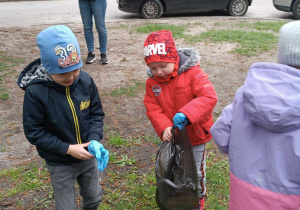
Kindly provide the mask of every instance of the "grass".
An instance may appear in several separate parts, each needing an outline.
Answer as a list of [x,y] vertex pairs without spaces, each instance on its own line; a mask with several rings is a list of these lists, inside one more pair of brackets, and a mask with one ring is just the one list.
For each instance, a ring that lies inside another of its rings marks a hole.
[[[192,24],[178,25],[151,24],[148,23],[144,25],[135,27],[135,30],[140,33],[148,33],[159,30],[168,30],[172,31],[173,36],[175,39],[180,38],[184,38],[186,42],[193,45],[198,42],[218,42],[237,43],[239,46],[231,51],[233,53],[237,53],[241,55],[249,56],[253,56],[270,50],[276,47],[278,37],[272,33],[268,32],[271,31],[278,32],[282,25],[286,23],[286,21],[268,22],[257,22],[249,24],[243,21],[236,26],[243,28],[253,28],[258,31],[247,31],[240,29],[239,30],[225,29],[215,30],[215,29],[207,31],[197,35],[187,35],[184,33],[186,29],[198,24],[196,23]],[[220,27],[222,26],[220,22],[215,22],[214,25],[216,27]]]
[[[0,180],[5,182],[9,187],[4,189],[0,189],[2,195],[0,197],[0,201],[5,198],[26,196],[25,195],[32,191],[48,191],[48,199],[52,199],[52,191],[50,181],[48,175],[47,169],[46,169],[45,165],[41,166],[36,166],[38,165],[33,162],[20,167],[16,167],[9,169],[2,169],[0,172]],[[22,203],[19,204],[22,206]]]
[[7,92],[1,92],[0,94],[0,98],[2,98],[4,100],[8,100],[10,97],[9,93]]
[[0,98],[4,100],[8,100],[10,97],[9,93],[6,89],[3,83],[3,82],[7,77],[13,73],[13,67],[25,61],[22,60],[22,59],[9,56],[5,55],[5,53],[0,51]]
[[108,133],[108,144],[111,146],[115,147],[119,147],[124,148],[134,146],[138,146],[142,144],[142,140],[141,142],[142,137],[128,138],[124,138],[119,134],[116,132],[110,132],[112,133]]
[[147,142],[152,143],[156,145],[160,145],[161,143],[161,139],[157,136],[145,136],[143,137]]
[[22,59],[9,56],[5,55],[5,52],[1,52],[0,50],[0,72],[4,72],[9,70],[17,64],[19,64],[23,62],[25,61]]
[[121,167],[126,166],[124,165],[128,165],[130,166],[136,164],[137,162],[134,158],[134,157],[129,158],[128,155],[120,155],[120,157],[118,157],[115,161],[111,161],[111,163],[117,164]]
[[133,169],[133,170],[125,174],[109,173],[107,175],[108,178],[107,183],[115,187],[111,188],[105,189],[104,194],[104,201],[99,208],[101,210],[120,209],[147,209],[151,210],[154,209],[158,209],[155,202],[155,193],[156,189],[155,184],[155,179],[154,172],[148,173],[150,174],[140,173]]
[[245,22],[242,22],[236,25],[239,27],[246,28],[253,28],[260,31],[266,31],[270,30],[278,33],[280,29],[287,21],[283,21],[265,22],[261,22],[257,21],[259,22],[251,23],[246,24]]
[[[101,204],[98,209],[101,210],[120,209],[144,209],[159,210],[155,200],[156,182],[154,168],[155,156],[152,157],[153,167],[147,168],[141,172],[136,164],[137,162],[134,157],[116,152],[111,152],[109,162],[109,166],[104,177],[103,199]],[[14,200],[14,205],[20,207],[24,206],[24,201],[17,199],[29,193],[40,192],[44,192],[44,194],[37,194],[40,196],[35,196],[30,204],[33,209],[45,209],[53,207],[53,194],[45,164],[39,167],[37,163],[33,162],[20,167],[16,167],[11,169],[3,169],[0,173],[0,180],[6,179],[6,185],[11,186],[6,189],[0,189],[0,202],[4,199]],[[216,147],[212,141],[207,144],[207,194],[206,209],[212,209],[219,210],[228,209],[229,189],[229,171],[228,160],[218,152]],[[149,137],[150,141],[156,142],[155,137]],[[117,169],[126,168],[130,168],[123,172]],[[124,137],[119,136],[118,139],[124,139]],[[114,147],[119,148],[118,143]]]
[[207,157],[207,169],[206,173],[207,183],[207,200],[206,205],[210,209],[220,210],[224,209],[228,209],[229,193],[229,187],[230,183],[229,176],[229,167],[228,158],[221,154],[218,150],[216,145],[212,141],[207,144],[207,148],[208,153]]
[[127,141],[121,137],[121,135],[115,132],[113,132],[109,134],[109,139],[108,141],[109,145],[113,146],[114,147],[126,147],[130,146],[130,142]]
[[222,29],[220,30],[211,30],[195,36],[189,41],[193,42],[200,41],[217,42],[238,43],[239,47],[235,48],[230,52],[237,53],[242,55],[251,56],[256,55],[262,52],[271,50],[276,46],[278,37],[273,34],[266,32],[256,32],[254,31],[248,32],[240,30]]
[[180,25],[162,24],[154,24],[146,23],[146,24],[141,26],[137,26],[135,29],[136,32],[141,33],[146,33],[148,34],[152,32],[162,30],[166,30],[171,31],[174,39],[180,38],[184,38],[185,37],[184,32],[185,28],[186,30],[186,25]]
[[117,97],[120,96],[125,95],[129,97],[133,97],[137,95],[141,90],[145,89],[145,82],[139,82],[135,81],[133,85],[124,87],[121,87],[110,92],[110,95]]

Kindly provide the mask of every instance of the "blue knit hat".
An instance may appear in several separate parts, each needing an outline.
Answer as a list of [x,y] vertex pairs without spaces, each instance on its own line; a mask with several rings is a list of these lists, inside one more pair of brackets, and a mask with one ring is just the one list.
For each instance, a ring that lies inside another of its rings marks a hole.
[[37,43],[40,50],[41,62],[45,69],[51,74],[60,74],[72,71],[82,67],[83,63],[82,65],[80,50],[78,42],[75,36],[71,30],[67,26],[61,25],[55,25],[57,26],[52,26],[45,29],[38,34],[37,39]]
[[291,66],[300,66],[300,20],[296,21],[290,22],[286,24],[280,29],[278,45],[278,63],[283,64]]

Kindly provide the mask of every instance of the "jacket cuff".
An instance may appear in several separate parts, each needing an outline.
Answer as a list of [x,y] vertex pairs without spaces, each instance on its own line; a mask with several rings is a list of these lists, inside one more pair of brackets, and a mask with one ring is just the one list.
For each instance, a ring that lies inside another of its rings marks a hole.
[[65,156],[66,155],[67,151],[69,148],[69,146],[70,144],[63,142],[62,142],[58,151],[59,154],[63,156]]
[[93,140],[100,141],[101,140],[103,136],[100,136],[100,135],[96,133],[93,133],[88,136],[88,141]]
[[186,117],[188,121],[188,124],[192,124],[195,123],[193,119],[193,117],[187,110],[181,109],[180,108],[179,112],[183,113]]

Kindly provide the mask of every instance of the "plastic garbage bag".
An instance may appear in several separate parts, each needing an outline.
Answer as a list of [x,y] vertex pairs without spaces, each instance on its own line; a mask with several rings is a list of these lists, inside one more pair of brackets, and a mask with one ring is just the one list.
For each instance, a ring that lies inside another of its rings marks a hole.
[[196,167],[191,145],[189,137],[185,125],[182,130],[176,137],[174,134],[174,128],[172,129],[173,137],[172,142],[162,142],[162,143],[157,153],[156,160],[155,168],[157,188],[156,193],[156,201],[158,205],[161,210],[170,210],[168,209],[177,210],[190,210],[194,208],[198,204],[199,200],[198,193],[197,194],[198,186],[198,180]]

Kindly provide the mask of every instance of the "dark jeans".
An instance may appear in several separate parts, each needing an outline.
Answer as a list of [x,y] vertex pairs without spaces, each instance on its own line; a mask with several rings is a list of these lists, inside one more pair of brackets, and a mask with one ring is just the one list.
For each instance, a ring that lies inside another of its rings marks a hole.
[[107,31],[105,25],[105,16],[107,4],[106,0],[96,0],[92,1],[84,0],[79,0],[79,7],[82,20],[84,28],[84,33],[87,45],[88,51],[93,53],[94,49],[94,44],[93,23],[93,17],[95,22],[95,23],[97,31],[98,31],[98,35],[100,47],[100,51],[102,54],[106,54],[107,46]]
[[73,163],[69,165],[63,166],[53,166],[47,165],[48,170],[50,174],[50,177],[54,193],[54,196],[56,204],[56,210],[76,210],[77,206],[75,192],[75,182],[77,181],[79,185],[80,189],[80,194],[83,198],[83,209],[90,209],[97,210],[99,204],[102,198],[102,190],[100,185],[98,171],[97,167],[97,163],[95,159],[81,161],[78,163]]

